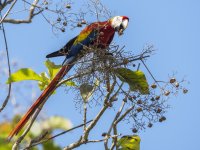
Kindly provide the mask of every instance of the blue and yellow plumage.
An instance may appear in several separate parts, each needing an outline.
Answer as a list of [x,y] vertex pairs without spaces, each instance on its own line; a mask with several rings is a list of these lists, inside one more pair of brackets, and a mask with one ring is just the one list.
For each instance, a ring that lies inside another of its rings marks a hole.
[[116,30],[120,36],[127,27],[129,19],[125,16],[116,16],[104,22],[96,22],[89,25],[83,29],[79,35],[73,38],[61,49],[46,56],[48,58],[60,56],[65,56],[68,61],[65,62],[63,66],[54,78],[47,87],[22,118],[11,132],[8,137],[9,140],[21,130],[31,117],[39,106],[44,104],[50,95],[52,94],[60,80],[62,79],[73,66],[77,60],[77,55],[82,51],[84,46],[94,45],[101,49],[103,49],[107,48],[112,41]]

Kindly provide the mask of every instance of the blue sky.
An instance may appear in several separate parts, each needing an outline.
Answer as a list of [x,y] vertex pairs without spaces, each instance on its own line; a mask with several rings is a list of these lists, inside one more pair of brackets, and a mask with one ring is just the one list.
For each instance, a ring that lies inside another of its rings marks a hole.
[[[172,97],[168,102],[171,106],[166,115],[168,120],[163,123],[157,123],[152,128],[140,133],[141,139],[141,150],[189,150],[196,150],[200,149],[199,141],[200,129],[200,120],[199,116],[200,112],[199,106],[200,102],[198,98],[199,86],[200,82],[199,79],[200,69],[198,69],[199,59],[200,54],[199,50],[200,46],[200,21],[199,17],[200,11],[200,1],[196,0],[165,0],[161,1],[157,0],[146,1],[142,0],[132,0],[120,1],[112,0],[108,1],[104,0],[104,4],[117,15],[124,15],[129,16],[130,20],[129,26],[124,35],[121,37],[116,36],[114,40],[120,45],[126,45],[126,49],[139,53],[145,44],[154,44],[157,50],[155,54],[147,61],[149,66],[156,77],[162,80],[166,80],[171,73],[177,72],[176,76],[181,80],[184,76],[190,82],[187,86],[190,92],[186,95],[181,94],[176,97]],[[50,26],[39,17],[35,17],[32,24],[14,25],[5,24],[7,33],[11,59],[17,59],[20,63],[22,67],[28,67],[32,68],[38,72],[41,72],[45,69],[43,64],[46,54],[58,49],[64,45],[66,41],[78,34],[79,30],[67,31],[56,36],[52,34]],[[48,115],[60,115],[68,118],[72,121],[74,125],[78,124],[82,121],[80,112],[74,109],[73,95],[68,91],[67,95],[64,89],[60,89],[46,104],[44,108]],[[64,146],[66,141],[72,141],[78,137],[74,137],[75,131],[56,140]],[[96,149],[101,150],[103,145],[98,143],[98,147],[89,144],[78,149],[82,150],[87,149]],[[62,58],[57,58],[55,62],[63,62]],[[125,126],[125,132],[128,133],[129,128]],[[92,22],[92,17],[90,21]]]

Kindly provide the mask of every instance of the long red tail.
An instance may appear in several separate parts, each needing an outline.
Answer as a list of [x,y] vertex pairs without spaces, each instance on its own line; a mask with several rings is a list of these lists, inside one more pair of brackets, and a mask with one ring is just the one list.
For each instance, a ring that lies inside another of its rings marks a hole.
[[17,135],[19,131],[23,128],[30,118],[34,113],[39,106],[44,102],[45,102],[46,98],[51,94],[52,94],[56,87],[59,82],[73,66],[72,61],[70,64],[63,66],[54,78],[47,87],[42,93],[39,97],[30,108],[27,112],[21,119],[17,124],[15,128],[11,131],[8,137],[9,142],[15,134],[16,135]]

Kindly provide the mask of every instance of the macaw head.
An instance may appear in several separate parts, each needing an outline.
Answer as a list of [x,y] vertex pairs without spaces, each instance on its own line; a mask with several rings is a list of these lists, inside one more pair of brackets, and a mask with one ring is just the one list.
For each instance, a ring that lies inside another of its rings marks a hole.
[[111,21],[111,25],[115,30],[116,31],[117,31],[119,35],[122,35],[124,31],[127,27],[128,26],[129,18],[125,16],[116,16],[112,18],[111,17],[110,23]]

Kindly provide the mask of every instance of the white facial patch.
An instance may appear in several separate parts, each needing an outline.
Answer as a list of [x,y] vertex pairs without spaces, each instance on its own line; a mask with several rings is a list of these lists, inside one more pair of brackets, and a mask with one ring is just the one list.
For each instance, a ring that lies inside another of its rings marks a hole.
[[122,24],[125,30],[127,28],[128,24],[128,19],[124,19],[126,20],[123,20]]
[[122,21],[122,17],[120,16],[117,16],[113,17],[111,24],[112,27],[115,28],[119,27],[121,25]]

